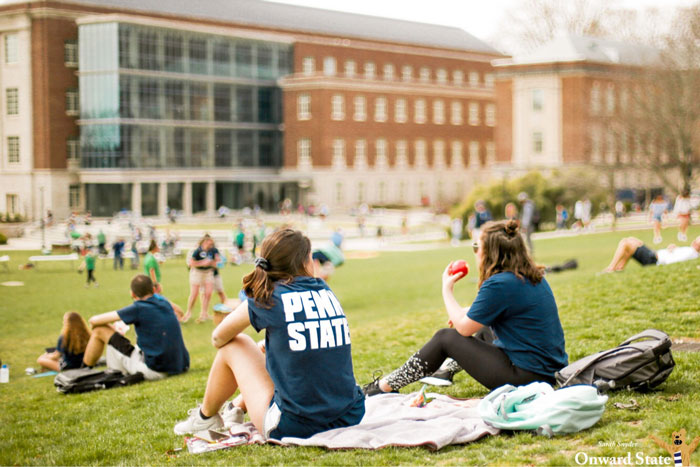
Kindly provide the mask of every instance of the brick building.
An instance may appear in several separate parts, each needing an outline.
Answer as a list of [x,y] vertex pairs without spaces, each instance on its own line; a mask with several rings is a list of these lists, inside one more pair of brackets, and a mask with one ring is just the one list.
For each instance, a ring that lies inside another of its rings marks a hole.
[[0,85],[3,101],[0,123],[0,204],[0,210],[38,218],[42,204],[61,218],[71,210],[89,210],[102,217],[123,209],[146,215],[163,215],[168,207],[190,213],[214,211],[220,205],[236,208],[256,205],[273,210],[281,199],[328,204],[333,209],[345,209],[360,203],[412,205],[454,201],[466,193],[496,159],[494,136],[496,111],[491,60],[501,57],[494,49],[460,29],[251,0],[211,0],[195,2],[159,2],[155,0],[33,0],[0,5]]

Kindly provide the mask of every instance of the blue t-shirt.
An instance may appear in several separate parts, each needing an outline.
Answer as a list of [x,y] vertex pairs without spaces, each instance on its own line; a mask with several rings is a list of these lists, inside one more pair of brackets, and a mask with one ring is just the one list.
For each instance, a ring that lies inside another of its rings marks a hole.
[[[203,248],[199,247],[194,250],[191,256],[193,260],[198,261],[206,259],[210,259],[214,260],[219,253],[218,249],[215,246],[208,250],[204,250]],[[197,269],[208,270],[214,268],[214,266],[196,266]]]
[[124,248],[125,244],[123,241],[119,241],[114,243],[112,247],[113,249],[114,256],[121,256]]
[[469,318],[492,329],[496,337],[494,344],[503,349],[513,364],[522,369],[552,377],[554,373],[568,364],[568,357],[565,351],[565,340],[554,297],[547,281],[543,278],[539,284],[533,284],[526,279],[520,279],[511,272],[502,272],[489,277],[482,285],[467,314]]
[[56,350],[62,355],[60,360],[59,367],[61,371],[71,369],[76,369],[82,367],[84,352],[77,354],[71,353],[68,349],[63,347],[63,336],[59,336],[56,346]]
[[258,331],[265,329],[266,366],[274,385],[274,401],[283,413],[302,421],[321,424],[336,420],[363,399],[363,395],[356,383],[353,371],[348,323],[342,308],[334,294],[322,279],[307,277],[297,277],[290,283],[276,283],[272,296],[273,306],[268,309],[258,306],[252,298],[247,298],[251,325]]
[[171,306],[167,300],[153,296],[143,300],[137,300],[132,304],[116,312],[125,324],[133,324],[137,335],[137,344],[144,354],[146,364],[151,370],[171,374],[177,374],[187,371],[189,367],[189,354],[184,343],[179,323]]

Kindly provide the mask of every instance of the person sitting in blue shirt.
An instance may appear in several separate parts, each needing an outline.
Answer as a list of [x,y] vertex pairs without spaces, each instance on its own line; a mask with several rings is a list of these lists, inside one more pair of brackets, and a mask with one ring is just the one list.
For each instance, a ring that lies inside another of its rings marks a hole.
[[[155,288],[151,278],[140,273],[133,278],[130,285],[133,304],[116,311],[111,311],[94,316],[88,320],[93,329],[83,359],[86,366],[94,366],[106,346],[107,367],[128,374],[142,373],[146,380],[156,380],[187,371],[190,363],[189,354],[185,346],[178,319],[172,305],[161,296],[155,294]],[[136,332],[137,341],[135,346],[128,339],[118,332],[112,324],[121,320],[127,324],[133,324]]]
[[[174,432],[181,435],[220,428],[225,425],[219,411],[229,398],[239,389],[242,397],[233,402],[238,411],[245,407],[255,427],[268,438],[280,439],[289,436],[306,438],[322,431],[354,425],[360,422],[365,412],[364,397],[354,378],[348,322],[339,301],[324,281],[314,277],[310,240],[300,232],[289,229],[282,229],[267,237],[263,242],[253,271],[243,278],[243,288],[247,298],[213,331],[212,342],[218,350],[212,366],[201,406],[191,411],[188,419],[175,425]],[[265,328],[265,356],[250,336],[242,332],[251,325],[258,332]]]
[[384,392],[395,391],[436,371],[447,357],[452,358],[477,381],[491,390],[505,384],[524,385],[534,381],[554,382],[554,373],[568,364],[564,336],[553,294],[544,276],[544,268],[535,264],[529,255],[516,220],[486,223],[479,241],[475,246],[479,273],[479,291],[471,307],[462,308],[455,299],[453,291],[455,283],[464,277],[463,273],[449,275],[449,265],[442,275],[442,292],[451,327],[442,329],[401,367],[382,379],[376,379],[364,387],[363,391],[369,396]]
[[63,321],[63,326],[55,348],[48,349],[37,361],[43,369],[58,371],[81,368],[85,350],[90,337],[90,329],[82,316],[76,312],[72,311],[64,314]]

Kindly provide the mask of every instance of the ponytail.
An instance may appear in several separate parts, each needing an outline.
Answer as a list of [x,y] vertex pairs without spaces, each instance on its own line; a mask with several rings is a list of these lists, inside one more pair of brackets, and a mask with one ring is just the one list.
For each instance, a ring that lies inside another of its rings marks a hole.
[[260,250],[260,257],[256,258],[254,270],[243,278],[243,289],[247,296],[253,298],[258,305],[265,308],[271,308],[273,304],[271,298],[276,282],[290,283],[296,276],[310,276],[314,274],[307,269],[311,246],[309,239],[300,232],[290,229],[282,229],[272,234],[263,241]]

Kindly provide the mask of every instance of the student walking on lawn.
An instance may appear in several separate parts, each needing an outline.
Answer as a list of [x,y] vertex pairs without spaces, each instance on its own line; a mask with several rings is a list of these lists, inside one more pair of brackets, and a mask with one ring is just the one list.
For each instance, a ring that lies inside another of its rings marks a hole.
[[160,250],[155,240],[151,240],[149,246],[148,252],[144,259],[144,273],[150,278],[153,283],[157,293],[162,293],[161,278],[161,274],[158,260],[155,256]]
[[465,276],[461,273],[449,275],[449,265],[442,274],[442,293],[451,328],[442,329],[401,367],[382,379],[377,378],[362,389],[368,396],[397,390],[435,372],[448,357],[453,359],[477,381],[491,390],[505,384],[524,385],[534,381],[555,382],[554,373],[568,364],[563,332],[553,294],[544,276],[544,267],[535,265],[527,249],[516,220],[486,223],[479,241],[475,245],[477,262],[479,269],[479,292],[470,307],[462,308],[454,297],[454,284]]
[[[202,405],[190,411],[189,418],[173,427],[176,435],[223,427],[224,423],[219,411],[238,388],[243,396],[235,401],[236,410],[246,408],[255,427],[268,438],[280,439],[286,436],[306,438],[319,432],[359,423],[365,412],[364,397],[354,378],[348,324],[341,305],[324,280],[313,277],[313,265],[310,240],[300,232],[284,228],[266,238],[263,242],[253,271],[243,278],[243,287],[247,297],[214,331],[211,341],[218,350],[210,372]],[[250,336],[243,333],[250,325],[258,332],[265,328],[265,356]]]
[[94,252],[92,248],[89,248],[84,258],[84,267],[86,271],[87,275],[85,287],[89,288],[91,282],[94,282],[95,287],[98,287],[99,285],[94,275],[96,266],[96,258],[97,256]]

